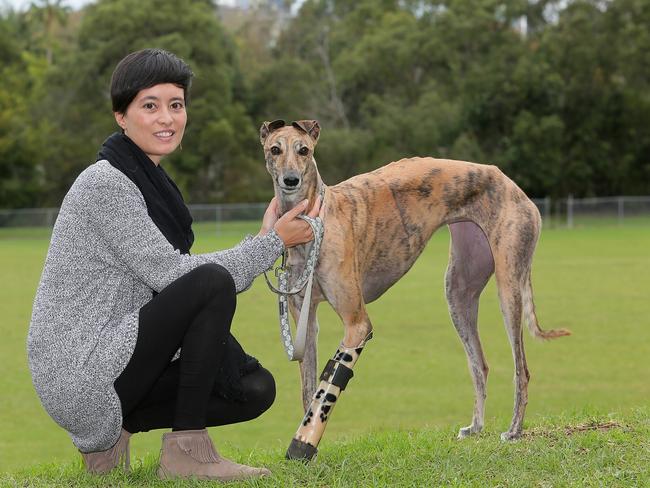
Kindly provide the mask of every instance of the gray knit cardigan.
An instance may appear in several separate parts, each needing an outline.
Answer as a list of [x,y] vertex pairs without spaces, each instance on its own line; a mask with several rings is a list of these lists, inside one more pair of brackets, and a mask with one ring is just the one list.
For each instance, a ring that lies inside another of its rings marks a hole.
[[137,338],[139,309],[152,298],[152,291],[160,291],[180,276],[204,263],[216,263],[225,267],[232,275],[238,292],[247,289],[255,277],[271,267],[284,248],[275,230],[262,237],[247,237],[233,249],[198,255],[182,255],[172,247],[148,215],[144,198],[135,184],[107,161],[99,161],[81,172],[64,199],[54,229],[34,304],[27,342],[28,358],[34,386],[45,409],[54,420],[69,433],[75,445],[84,453],[109,449],[118,440],[122,422],[121,406],[113,385],[132,355]]

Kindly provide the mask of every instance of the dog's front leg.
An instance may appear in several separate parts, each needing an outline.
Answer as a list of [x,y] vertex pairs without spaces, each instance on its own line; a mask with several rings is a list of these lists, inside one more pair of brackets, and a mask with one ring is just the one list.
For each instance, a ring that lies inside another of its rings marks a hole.
[[351,318],[358,318],[351,322],[346,321],[344,314],[340,314],[346,325],[345,339],[336,352],[332,359],[328,361],[320,377],[320,383],[313,396],[300,425],[286,453],[286,458],[310,461],[316,455],[318,446],[334,407],[342,392],[353,375],[353,368],[359,357],[366,343],[372,336],[371,332],[372,328],[364,309],[351,314]]
[[[309,310],[309,317],[307,327],[307,332],[305,350],[303,359],[299,362],[300,368],[302,391],[302,398],[303,408],[306,413],[317,387],[317,347],[319,326],[317,316],[317,310],[318,302],[312,301]],[[296,323],[300,314],[303,300],[301,296],[293,295],[289,299],[290,311]]]

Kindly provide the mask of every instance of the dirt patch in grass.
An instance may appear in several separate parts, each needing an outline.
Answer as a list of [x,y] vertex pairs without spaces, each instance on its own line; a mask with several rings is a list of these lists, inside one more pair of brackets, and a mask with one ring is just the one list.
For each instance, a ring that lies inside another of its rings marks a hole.
[[565,426],[564,431],[566,435],[571,435],[582,432],[595,430],[603,432],[608,431],[612,429],[622,429],[626,428],[626,426],[618,422],[612,420],[608,421],[598,421],[594,420],[587,423],[580,424],[573,426]]
[[590,431],[596,431],[605,432],[614,429],[627,429],[627,426],[614,420],[609,420],[605,421],[601,420],[591,420],[591,421],[574,425],[568,425],[551,429],[542,427],[529,429],[522,434],[522,438],[548,437],[546,438],[557,437],[560,433],[569,436]]

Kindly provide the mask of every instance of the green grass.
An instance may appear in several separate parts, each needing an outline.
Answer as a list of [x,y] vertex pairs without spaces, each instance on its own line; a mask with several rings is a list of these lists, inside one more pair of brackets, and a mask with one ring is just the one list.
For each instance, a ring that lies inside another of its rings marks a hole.
[[[498,440],[498,433],[492,428],[479,437],[457,441],[453,427],[411,430],[373,431],[360,436],[327,443],[310,465],[283,459],[284,451],[278,448],[260,449],[252,453],[236,450],[230,455],[243,462],[270,467],[273,474],[268,479],[237,483],[233,486],[275,487],[432,486],[506,486],[510,487],[549,486],[650,486],[650,434],[650,410],[644,409],[625,415],[601,415],[587,411],[551,418],[537,418],[530,426],[524,438],[515,442],[505,443]],[[170,484],[156,479],[156,456],[133,459],[132,471],[128,474],[118,471],[105,476],[90,476],[83,471],[80,460],[63,463],[44,464],[0,477],[1,486],[60,487],[80,486],[163,487]],[[186,487],[209,485],[204,482],[189,480],[174,485]]]
[[[434,484],[483,484],[481,479],[462,474],[488,468],[494,474],[502,467],[514,466],[509,475],[489,485],[518,485],[517,470],[528,470],[543,458],[547,471],[561,470],[551,485],[562,484],[568,470],[567,484],[580,485],[580,475],[590,469],[616,484],[627,484],[626,473],[634,473],[634,460],[644,456],[648,470],[648,415],[650,364],[650,224],[627,226],[597,226],[544,230],[532,270],[538,314],[543,328],[569,327],[575,335],[545,343],[526,338],[527,358],[531,374],[526,429],[537,426],[550,431],[567,423],[589,422],[587,411],[603,416],[612,411],[633,429],[612,429],[602,440],[597,432],[570,436],[571,442],[546,436],[504,446],[498,440],[498,433],[507,429],[512,409],[512,357],[500,314],[493,281],[483,294],[480,313],[481,335],[490,368],[485,436],[462,444],[452,440],[458,427],[469,423],[474,396],[463,350],[449,319],[442,286],[449,238],[446,229],[437,233],[409,274],[368,308],[375,330],[323,438],[319,460],[313,467],[288,467],[280,460],[301,418],[298,366],[286,361],[279,339],[275,298],[259,278],[252,289],[240,296],[233,331],[250,353],[256,355],[276,376],[278,394],[275,405],[259,419],[240,425],[210,429],[218,448],[238,459],[268,464],[279,473],[269,484],[345,486],[351,475],[370,485],[377,470],[377,485],[400,479],[399,471],[411,467]],[[47,248],[49,233],[48,229],[0,229],[0,311],[0,472],[10,472],[49,462],[15,479],[54,480],[58,475],[78,477],[78,455],[66,434],[45,414],[32,388],[26,363],[25,342],[33,298]],[[343,334],[339,320],[326,303],[319,308],[321,365],[335,350]],[[239,224],[236,230],[215,235],[213,226],[198,226],[195,253],[235,244],[247,226]],[[144,470],[133,475],[147,477],[159,448],[161,430],[135,436],[131,446],[136,456],[145,459]],[[618,455],[622,464],[619,482],[606,468],[609,442],[623,450]],[[575,439],[592,439],[600,447],[577,453]],[[378,452],[356,459],[367,444],[376,445]],[[348,466],[359,466],[359,471],[346,474]],[[610,485],[594,477],[593,484]],[[426,479],[415,476],[413,484]],[[579,412],[565,419],[566,412]]]

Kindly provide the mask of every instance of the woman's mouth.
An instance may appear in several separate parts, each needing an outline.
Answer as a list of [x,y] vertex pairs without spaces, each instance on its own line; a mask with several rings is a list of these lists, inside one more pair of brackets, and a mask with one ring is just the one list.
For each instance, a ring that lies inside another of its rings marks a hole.
[[163,131],[159,131],[155,133],[154,134],[155,137],[164,142],[169,142],[173,137],[175,133],[175,131],[171,130],[165,130]]

